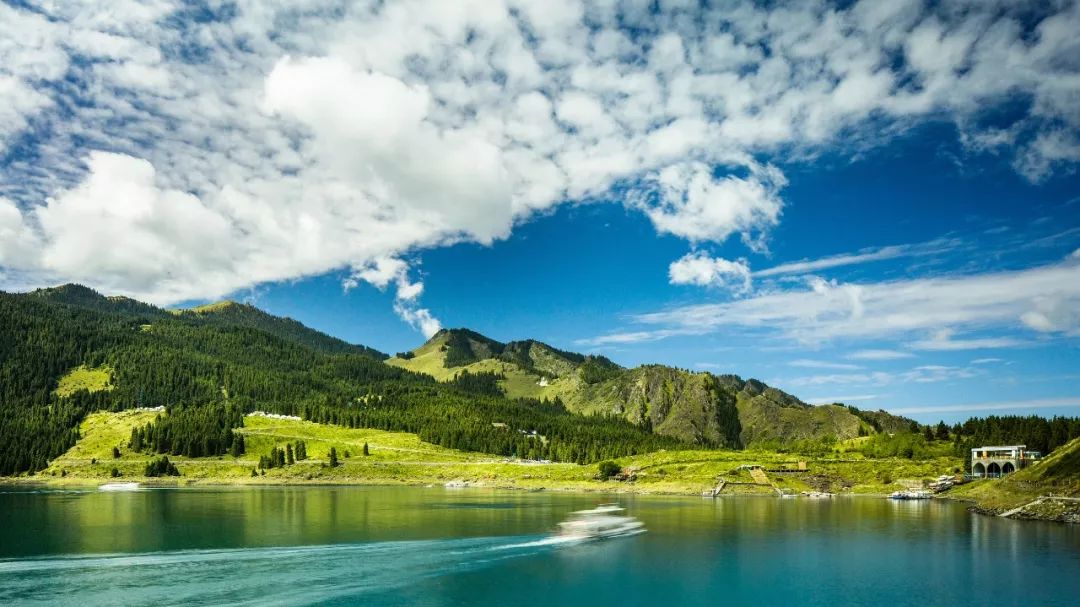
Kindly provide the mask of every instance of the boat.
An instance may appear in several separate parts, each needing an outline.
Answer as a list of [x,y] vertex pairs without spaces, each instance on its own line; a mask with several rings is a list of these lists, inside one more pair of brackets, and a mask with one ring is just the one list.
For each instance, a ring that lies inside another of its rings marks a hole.
[[603,539],[635,535],[645,532],[644,524],[633,517],[624,515],[625,510],[615,504],[603,504],[594,509],[573,512],[567,520],[559,524],[557,536],[563,538],[584,540]]
[[932,495],[929,491],[917,490],[909,490],[905,491],[896,491],[888,495],[889,499],[900,500],[916,500],[931,499]]
[[113,482],[100,485],[98,489],[101,491],[117,492],[124,491],[136,491],[140,489],[140,484],[137,482]]

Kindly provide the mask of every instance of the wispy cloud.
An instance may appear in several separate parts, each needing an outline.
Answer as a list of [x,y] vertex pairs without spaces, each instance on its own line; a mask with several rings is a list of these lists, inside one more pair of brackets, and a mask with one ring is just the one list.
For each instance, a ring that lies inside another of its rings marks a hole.
[[1011,348],[1027,345],[1028,341],[1009,337],[991,337],[958,339],[954,339],[955,331],[948,329],[942,329],[927,339],[910,342],[909,347],[915,350],[942,351],[955,351],[988,349]]
[[582,346],[598,346],[628,344],[655,341],[678,335],[692,335],[697,333],[691,330],[681,329],[683,330],[666,330],[621,332],[606,334],[598,337],[578,339],[573,342],[577,345]]
[[1067,397],[1063,398],[1056,398],[990,402],[965,404],[891,407],[888,409],[893,413],[903,415],[932,413],[1005,411],[1036,411],[1046,409],[1080,407],[1080,397]]
[[788,365],[793,367],[808,368],[842,370],[854,370],[863,368],[859,365],[809,359],[800,359],[788,362]]
[[915,355],[910,352],[886,349],[866,349],[857,351],[847,355],[846,358],[853,360],[878,361],[886,361],[913,358]]
[[809,386],[835,385],[870,386],[883,386],[899,383],[936,383],[976,377],[980,372],[975,368],[940,365],[922,365],[900,372],[870,371],[854,373],[845,373],[823,374],[791,378],[782,382],[787,385],[804,387]]
[[942,277],[859,283],[813,280],[808,287],[777,290],[734,301],[684,306],[634,317],[638,323],[662,328],[632,333],[637,341],[660,339],[678,333],[704,334],[721,330],[742,330],[775,335],[799,343],[818,343],[836,340],[904,340],[928,334],[939,338],[917,340],[916,346],[928,349],[967,349],[1020,346],[1023,340],[1006,335],[989,336],[977,335],[984,330],[1023,332],[1049,337],[1073,334],[1080,328],[1080,264],[1072,260],[1020,270]]
[[842,403],[846,404],[856,402],[860,402],[880,399],[883,396],[876,394],[857,394],[855,395],[829,396],[808,398],[804,401],[810,404],[823,404]]
[[960,245],[960,241],[953,239],[942,239],[923,243],[888,246],[870,249],[854,254],[845,254],[826,257],[817,259],[786,263],[762,270],[753,272],[754,278],[780,275],[809,273],[826,269],[905,257],[935,255],[950,251]]

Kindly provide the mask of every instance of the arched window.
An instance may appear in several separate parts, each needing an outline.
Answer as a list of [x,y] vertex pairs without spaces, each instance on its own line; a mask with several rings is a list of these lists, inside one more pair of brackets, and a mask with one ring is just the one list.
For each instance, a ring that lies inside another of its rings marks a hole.
[[973,476],[978,477],[984,477],[986,473],[986,467],[981,463],[975,463],[972,470]]
[[987,468],[987,476],[993,478],[1001,476],[1001,468],[997,462],[991,462]]
[[1014,465],[1010,462],[1007,462],[1003,465],[1001,470],[1002,474],[1007,474],[1011,473],[1015,471]]

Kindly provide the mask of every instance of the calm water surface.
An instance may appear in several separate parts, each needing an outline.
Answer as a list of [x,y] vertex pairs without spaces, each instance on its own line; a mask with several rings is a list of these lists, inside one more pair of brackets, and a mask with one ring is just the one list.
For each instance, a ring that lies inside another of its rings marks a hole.
[[648,526],[647,535],[600,542],[568,544],[551,540],[550,530],[572,510],[591,507],[606,498],[562,494],[407,488],[310,487],[302,488],[173,489],[121,493],[13,489],[0,490],[0,604],[5,605],[334,605],[648,605],[835,604],[898,605],[1077,605],[1080,601],[1080,528],[1054,524],[1010,521],[971,515],[959,504],[900,502],[871,498],[804,499],[619,497],[619,501]]

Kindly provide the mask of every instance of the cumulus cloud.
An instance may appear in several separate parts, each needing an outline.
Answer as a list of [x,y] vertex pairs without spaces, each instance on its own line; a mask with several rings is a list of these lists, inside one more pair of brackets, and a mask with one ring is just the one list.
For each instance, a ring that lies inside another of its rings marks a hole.
[[360,281],[369,283],[381,290],[385,290],[392,282],[396,286],[394,310],[400,318],[419,330],[427,337],[434,335],[441,327],[440,321],[427,309],[419,307],[417,300],[423,291],[423,281],[410,281],[408,264],[400,259],[388,257],[380,257],[354,270],[352,274],[343,282],[347,290],[356,287]]
[[[996,3],[943,4],[858,2],[841,8],[815,3],[776,7],[585,2],[533,3],[516,0],[414,0],[390,3],[239,3],[224,11],[209,6],[196,21],[180,0],[47,3],[32,9],[0,4],[0,197],[0,227],[13,237],[0,246],[0,268],[38,283],[70,279],[161,303],[215,297],[263,282],[334,271],[351,271],[454,242],[492,243],[537,213],[572,200],[617,200],[646,214],[658,231],[701,244],[737,237],[761,251],[784,210],[781,161],[882,143],[921,120],[952,120],[974,148],[1010,148],[1016,169],[1033,181],[1075,166],[1080,113],[1075,104],[1077,3],[1054,4],[1034,20],[1025,7]],[[1071,323],[1049,299],[1025,321],[1033,328],[1059,328]],[[985,126],[979,116],[1019,100],[1025,104],[1014,124]],[[858,291],[839,286],[823,299],[858,302]],[[414,302],[421,288],[411,283],[397,291]],[[896,251],[862,253],[882,259]]]
[[763,167],[752,165],[752,173],[748,177],[726,176],[717,178],[706,164],[699,163],[668,166],[650,176],[649,180],[655,187],[655,196],[644,196],[636,204],[642,208],[660,232],[673,234],[693,242],[706,241],[722,242],[733,233],[741,233],[747,243],[756,248],[760,247],[760,232],[776,225],[779,221],[782,203],[778,192],[787,182],[776,167]]
[[670,264],[669,269],[669,279],[671,284],[684,285],[711,286],[727,286],[731,280],[735,282],[734,288],[736,292],[748,292],[751,287],[751,277],[749,267],[744,260],[732,261],[720,258],[713,258],[704,252],[690,253]]
[[35,257],[37,242],[34,232],[25,224],[22,214],[13,202],[0,196],[0,267],[23,267],[36,263]]

